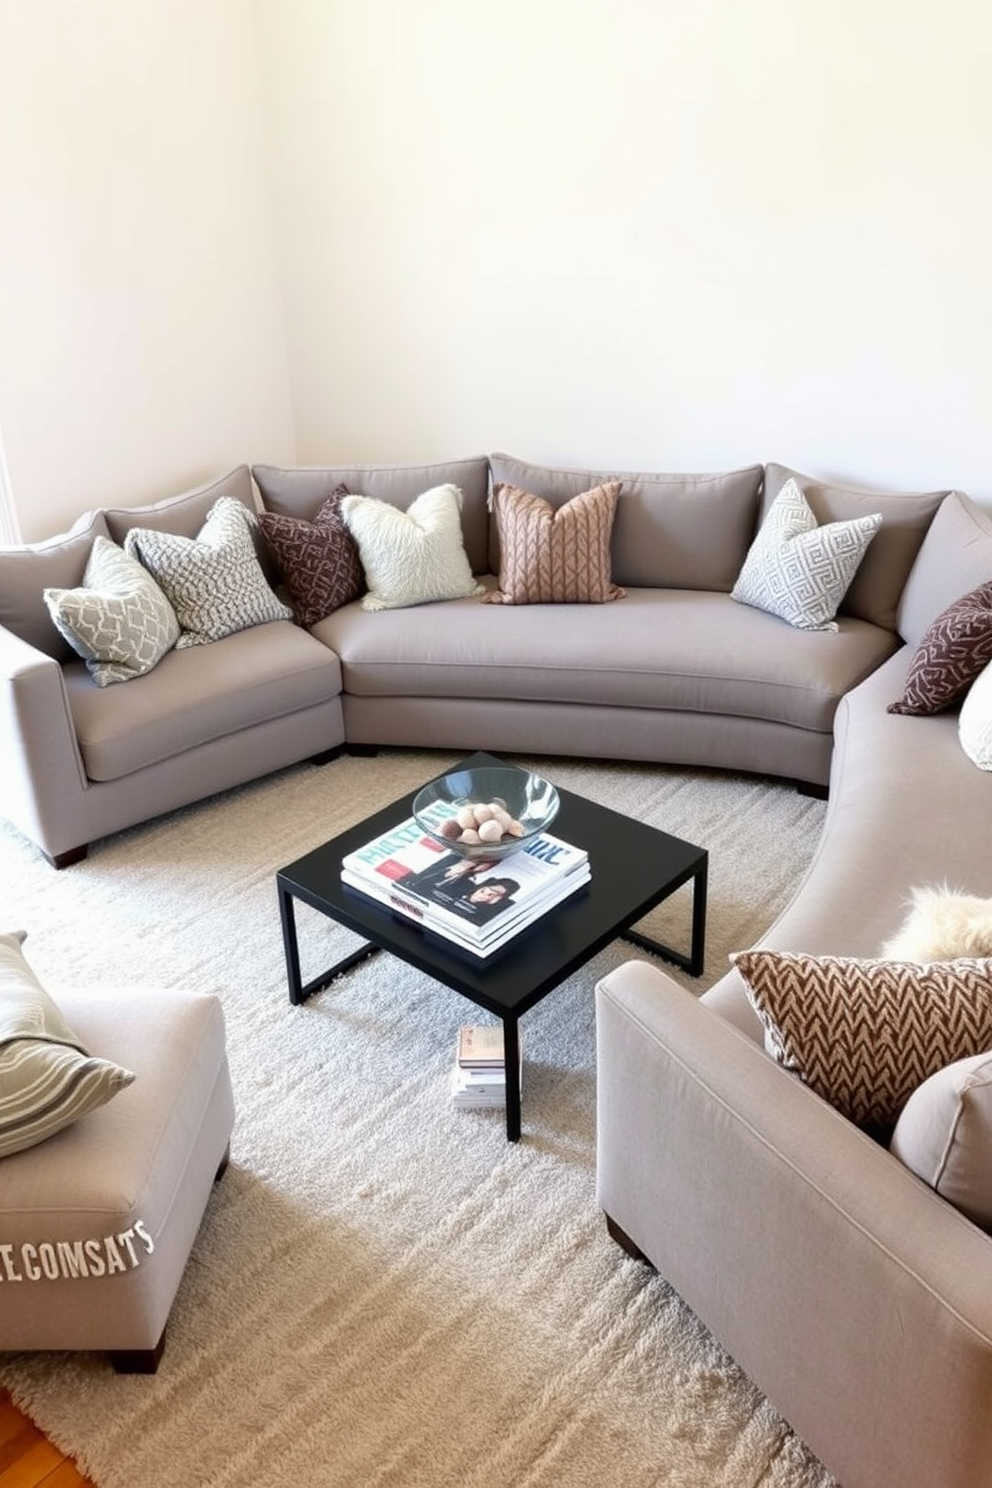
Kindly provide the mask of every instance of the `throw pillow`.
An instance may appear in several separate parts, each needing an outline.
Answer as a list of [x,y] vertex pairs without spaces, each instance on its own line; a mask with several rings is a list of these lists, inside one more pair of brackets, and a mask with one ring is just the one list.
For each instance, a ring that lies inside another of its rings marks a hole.
[[982,1228],[992,1231],[992,1053],[982,1053],[954,1062],[932,1075],[911,1094],[898,1119],[889,1145],[893,1154],[940,1195]]
[[285,587],[297,621],[302,626],[311,626],[361,594],[365,582],[359,552],[345,524],[340,507],[348,488],[342,484],[323,501],[313,520],[267,512],[260,513],[257,520]]
[[497,483],[492,498],[500,544],[499,587],[486,595],[486,602],[509,604],[563,603],[604,603],[625,597],[625,590],[611,581],[611,539],[621,481],[609,481],[576,495],[556,509],[549,501],[507,483]]
[[255,517],[238,499],[224,496],[216,501],[196,539],[147,528],[131,528],[125,539],[125,552],[138,559],[151,573],[170,599],[181,628],[177,649],[207,643],[255,625],[292,618],[292,611],[277,598],[263,574],[254,545]]
[[935,619],[922,638],[909,667],[902,698],[889,705],[888,713],[922,716],[938,713],[951,707],[962,699],[975,679],[992,659],[992,580],[956,600]]
[[22,954],[23,931],[0,935],[0,1158],[40,1143],[106,1102],[134,1080],[135,1074],[111,1062],[91,1056],[34,975]]
[[100,535],[95,538],[80,589],[45,588],[44,597],[54,624],[86,664],[100,687],[132,679],[150,671],[175,644],[180,634],[180,627],[171,603],[147,570],[118,546]]
[[959,717],[959,739],[964,752],[981,770],[992,770],[992,663],[989,663],[972,683],[961,706]]
[[462,494],[458,487],[448,484],[430,489],[416,498],[405,512],[377,498],[354,495],[342,497],[341,509],[345,522],[358,547],[368,591],[361,606],[368,611],[403,607],[479,594],[483,590],[473,576],[464,547],[460,517]]
[[820,526],[795,479],[788,479],[773,502],[749,550],[731,596],[739,602],[772,613],[799,629],[837,631],[834,618],[860,563],[882,520],[881,512]]
[[879,955],[884,959],[923,962],[948,961],[963,957],[992,957],[992,898],[983,898],[946,887],[917,887],[912,890],[910,911],[901,929],[883,945]]
[[952,1061],[992,1048],[992,960],[962,959],[930,965],[760,950],[751,950],[730,956],[743,979],[747,995],[764,1027],[768,1045],[775,1059],[855,1123],[873,1129],[891,1129],[911,1092],[929,1076]]

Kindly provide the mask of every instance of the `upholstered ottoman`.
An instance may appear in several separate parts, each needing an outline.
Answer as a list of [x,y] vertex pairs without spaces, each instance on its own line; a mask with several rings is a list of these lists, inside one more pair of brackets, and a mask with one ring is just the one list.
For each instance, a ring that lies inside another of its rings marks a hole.
[[58,1008],[89,1051],[134,1073],[135,1079],[106,1103],[39,1144],[0,1158],[0,1350],[105,1350],[119,1371],[154,1372],[161,1354],[167,1319],[216,1177],[223,1171],[235,1116],[220,1001],[211,995],[142,987],[58,995]]

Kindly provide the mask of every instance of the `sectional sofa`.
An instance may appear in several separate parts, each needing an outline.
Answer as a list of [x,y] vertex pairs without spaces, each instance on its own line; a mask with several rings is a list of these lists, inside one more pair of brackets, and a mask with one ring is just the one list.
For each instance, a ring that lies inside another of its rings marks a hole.
[[774,774],[823,790],[829,778],[835,712],[842,697],[901,647],[896,613],[904,583],[943,494],[882,496],[804,479],[802,489],[821,524],[881,511],[883,520],[847,593],[835,632],[806,631],[731,598],[754,534],[791,472],[775,464],[704,476],[621,472],[610,555],[614,581],[627,590],[622,602],[590,605],[494,605],[474,594],[443,602],[369,612],[358,598],[306,628],[284,619],[253,625],[207,645],[171,649],[152,670],[121,685],[101,687],[51,621],[43,592],[80,586],[97,537],[125,544],[132,529],[196,537],[215,502],[225,497],[271,514],[312,520],[331,491],[340,486],[405,510],[425,491],[452,483],[461,493],[461,529],[469,567],[485,589],[495,588],[500,566],[498,534],[489,503],[491,485],[512,484],[560,506],[608,473],[542,467],[496,455],[427,466],[308,469],[238,468],[218,480],[155,505],[87,512],[70,532],[31,547],[0,551],[0,753],[4,760],[0,812],[59,867],[79,859],[97,839],[297,761],[331,756],[337,749],[393,745],[519,751],[703,765]]

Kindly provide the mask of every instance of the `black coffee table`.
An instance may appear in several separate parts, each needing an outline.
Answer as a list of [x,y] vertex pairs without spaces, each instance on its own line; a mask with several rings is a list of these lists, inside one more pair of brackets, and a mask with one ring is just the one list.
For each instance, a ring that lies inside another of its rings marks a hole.
[[[411,815],[414,791],[277,872],[277,888],[291,1004],[299,1004],[375,951],[383,949],[434,978],[502,1020],[506,1069],[506,1138],[517,1141],[521,1128],[518,1021],[526,1012],[619,935],[697,976],[703,971],[708,861],[706,850],[559,788],[560,810],[553,827],[554,834],[588,850],[592,873],[590,884],[526,928],[488,959],[477,958],[341,883],[341,858]],[[365,938],[363,945],[303,985],[301,978],[294,901],[298,899]],[[689,880],[694,883],[689,951],[684,954],[629,928]],[[479,752],[450,768],[459,770],[504,764],[499,758]]]

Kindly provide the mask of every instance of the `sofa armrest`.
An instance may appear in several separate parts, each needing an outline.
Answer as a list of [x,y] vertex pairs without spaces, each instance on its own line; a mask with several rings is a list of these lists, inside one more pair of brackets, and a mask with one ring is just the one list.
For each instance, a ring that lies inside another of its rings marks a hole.
[[940,1199],[889,1154],[766,1056],[761,1047],[705,1007],[658,968],[632,960],[597,984],[598,1137],[597,1194],[601,1207],[658,1269],[846,1488],[932,1488],[936,1484],[992,1485],[992,1240]]
[[0,812],[53,858],[85,844],[85,817],[81,803],[88,784],[78,745],[60,663],[0,626]]

